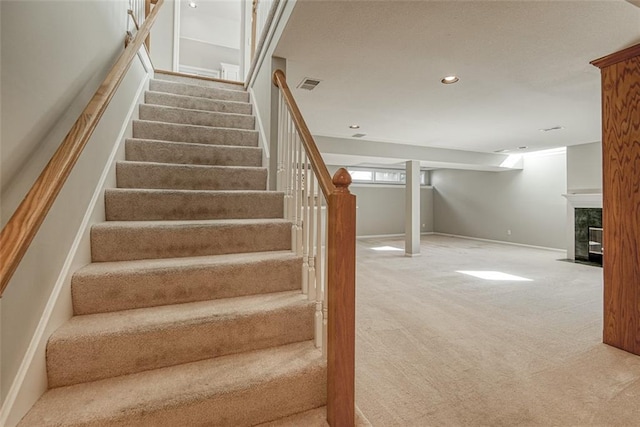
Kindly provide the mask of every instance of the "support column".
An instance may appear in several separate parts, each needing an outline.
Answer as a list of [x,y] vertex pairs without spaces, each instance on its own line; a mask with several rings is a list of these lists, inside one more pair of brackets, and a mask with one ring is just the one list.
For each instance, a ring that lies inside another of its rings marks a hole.
[[603,240],[604,313],[603,332],[603,342],[635,354],[640,355],[640,248],[640,193],[638,186],[640,179],[640,169],[637,162],[640,157],[640,116],[638,112],[638,100],[640,96],[640,44],[591,62],[602,71],[603,216]]
[[405,256],[420,256],[420,162],[415,160],[406,161],[406,184],[405,207]]

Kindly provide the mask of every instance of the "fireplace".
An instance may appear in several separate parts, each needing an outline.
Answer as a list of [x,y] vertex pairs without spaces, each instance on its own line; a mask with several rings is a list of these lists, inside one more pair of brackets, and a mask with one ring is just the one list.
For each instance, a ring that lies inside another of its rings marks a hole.
[[574,240],[575,250],[575,262],[588,262],[602,265],[602,208],[575,208]]
[[574,261],[602,265],[603,248],[602,243],[602,193],[595,192],[579,192],[566,194],[562,195],[568,200],[567,211],[567,258]]
[[589,258],[594,258],[594,262],[598,262],[602,266],[603,246],[602,244],[603,240],[603,231],[602,227],[589,227]]

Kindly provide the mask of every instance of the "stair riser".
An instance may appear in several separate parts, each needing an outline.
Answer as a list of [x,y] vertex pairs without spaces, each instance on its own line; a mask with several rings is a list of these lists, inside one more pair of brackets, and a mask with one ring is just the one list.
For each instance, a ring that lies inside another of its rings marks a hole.
[[169,258],[227,254],[247,252],[256,252],[291,249],[291,224],[284,223],[208,225],[149,227],[140,227],[132,226],[115,228],[95,226],[91,229],[92,262],[119,261],[141,259]]
[[266,169],[260,168],[195,167],[191,166],[118,162],[116,166],[117,186],[121,188],[160,189],[193,190],[266,190],[267,173]]
[[231,354],[283,345],[313,339],[313,303],[306,303],[257,314],[222,318],[214,316],[194,324],[183,322],[167,325],[162,329],[149,328],[132,331],[123,331],[121,335],[88,336],[70,340],[51,340],[47,347],[47,366],[50,387],[57,387],[92,381]]
[[239,147],[172,143],[147,140],[130,140],[125,141],[126,159],[132,161],[203,165],[238,166],[258,167],[262,166],[262,149],[251,147]]
[[200,126],[133,120],[133,137],[140,139],[151,139],[155,140],[192,143],[233,146],[258,147],[258,134],[256,131],[239,129],[215,128]]
[[106,216],[107,221],[183,220],[234,219],[283,218],[283,193],[259,192],[241,193],[171,192],[155,191],[149,192],[133,190],[129,191],[107,190],[105,194]]
[[227,101],[219,101],[202,98],[192,97],[159,92],[148,92],[145,93],[145,103],[150,104],[169,106],[187,109],[240,114],[252,115],[252,104]]
[[89,314],[210,300],[301,289],[301,258],[282,260],[270,260],[240,264],[228,264],[208,266],[194,266],[119,273],[107,275],[89,275],[75,274],[72,279],[72,296],[75,315]]
[[144,120],[157,121],[171,123],[230,128],[255,130],[255,120],[253,116],[239,115],[233,115],[192,110],[188,110],[150,105],[143,105],[139,106],[139,119]]
[[326,404],[326,368],[319,366],[289,378],[277,378],[256,385],[250,389],[236,390],[201,401],[178,404],[170,409],[130,414],[119,423],[108,425],[145,427],[152,426],[221,426],[247,427],[281,418],[293,414],[310,410]]
[[184,84],[158,80],[151,80],[149,87],[151,91],[171,93],[179,95],[198,97],[217,100],[240,102],[249,102],[249,93],[240,91],[210,88],[194,85],[188,85]]
[[167,74],[160,73],[156,71],[155,75],[155,79],[160,80],[172,82],[181,83],[206,87],[240,91],[244,91],[244,84],[237,84],[201,79],[197,78],[193,78],[185,76],[179,76]]

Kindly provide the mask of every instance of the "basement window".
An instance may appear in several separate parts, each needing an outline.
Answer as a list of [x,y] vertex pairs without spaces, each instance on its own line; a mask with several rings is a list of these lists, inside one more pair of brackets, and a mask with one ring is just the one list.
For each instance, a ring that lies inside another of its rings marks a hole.
[[372,171],[358,170],[349,170],[350,173],[353,181],[356,182],[373,182],[373,179],[374,175]]
[[[405,170],[395,169],[365,168],[359,167],[358,168],[350,167],[348,170],[354,183],[385,184],[398,185],[402,185],[406,184],[406,174]],[[427,171],[420,171],[420,185],[424,186],[428,185],[428,176]]]

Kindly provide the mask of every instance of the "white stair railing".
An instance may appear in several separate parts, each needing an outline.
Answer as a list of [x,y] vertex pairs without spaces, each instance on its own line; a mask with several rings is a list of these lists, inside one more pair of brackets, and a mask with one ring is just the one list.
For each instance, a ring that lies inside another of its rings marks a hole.
[[314,322],[315,342],[327,359],[327,419],[331,426],[353,426],[355,413],[354,391],[355,323],[355,197],[348,190],[352,178],[345,169],[340,169],[331,177],[289,89],[283,72],[279,70],[274,73],[274,82],[280,89],[278,114],[277,189],[284,192],[284,206],[285,218],[291,222],[291,249],[302,258],[302,291],[315,305]]

